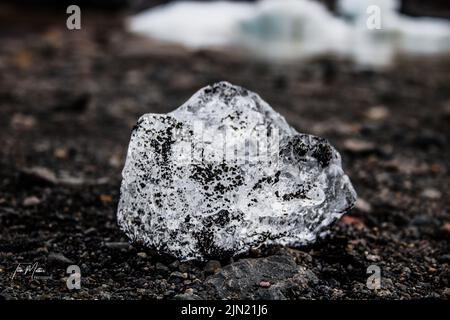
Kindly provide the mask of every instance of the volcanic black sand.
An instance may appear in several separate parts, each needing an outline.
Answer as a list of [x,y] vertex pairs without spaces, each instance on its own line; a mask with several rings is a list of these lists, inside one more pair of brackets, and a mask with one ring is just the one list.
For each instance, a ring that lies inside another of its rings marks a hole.
[[[350,63],[327,58],[288,65],[266,64],[241,55],[208,51],[190,52],[179,47],[149,42],[124,32],[116,19],[93,16],[85,19],[82,31],[66,31],[65,16],[53,18],[51,25],[43,23],[44,14],[29,13],[26,23],[1,28],[0,39],[0,299],[55,299],[252,298],[298,299],[397,298],[449,298],[449,247],[450,225],[448,191],[449,179],[450,57],[410,59],[403,58],[390,70],[373,72],[356,70]],[[360,199],[356,207],[333,226],[330,236],[312,246],[300,248],[260,248],[234,260],[181,263],[173,258],[160,256],[146,248],[130,245],[116,223],[116,213],[123,163],[132,127],[140,115],[149,112],[167,112],[177,107],[202,86],[224,79],[258,93],[300,131],[325,137],[341,152],[344,168],[352,180]],[[70,291],[66,286],[66,267],[76,263],[81,269],[81,290]],[[381,268],[381,288],[375,291],[366,287],[367,269],[371,264]],[[42,269],[34,276],[15,271],[19,263],[37,263]]]

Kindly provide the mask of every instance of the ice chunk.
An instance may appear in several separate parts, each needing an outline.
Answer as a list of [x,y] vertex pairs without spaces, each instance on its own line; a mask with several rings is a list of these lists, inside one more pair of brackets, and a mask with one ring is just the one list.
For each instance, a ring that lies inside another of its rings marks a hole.
[[124,169],[118,213],[118,224],[132,241],[140,242],[161,252],[171,254],[181,259],[231,256],[262,244],[301,245],[315,241],[317,237],[327,231],[327,227],[353,206],[357,196],[348,178],[342,170],[340,155],[325,139],[296,132],[284,119],[256,94],[224,81],[202,89],[179,108],[167,114],[147,114],[141,117],[133,130]]

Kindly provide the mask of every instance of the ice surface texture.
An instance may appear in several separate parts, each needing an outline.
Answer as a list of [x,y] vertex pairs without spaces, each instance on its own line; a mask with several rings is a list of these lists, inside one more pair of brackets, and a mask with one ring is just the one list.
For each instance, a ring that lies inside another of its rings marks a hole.
[[347,176],[342,171],[340,154],[323,138],[300,133],[288,125],[284,118],[276,112],[256,94],[224,81],[202,89],[176,110],[167,114],[146,114],[141,117],[133,130],[124,169],[118,213],[119,226],[131,240],[177,257],[182,260],[232,256],[262,244],[301,245],[312,242],[327,231],[327,227],[352,207],[356,199],[356,194]]

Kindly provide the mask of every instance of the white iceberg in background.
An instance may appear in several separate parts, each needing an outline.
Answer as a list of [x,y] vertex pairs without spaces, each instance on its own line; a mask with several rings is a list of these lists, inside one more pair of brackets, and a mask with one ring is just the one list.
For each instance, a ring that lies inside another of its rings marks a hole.
[[[399,1],[393,0],[340,0],[338,3],[338,13],[352,25],[352,32],[351,43],[346,53],[354,59],[359,66],[370,67],[382,67],[390,65],[397,54],[399,50],[399,43],[401,36],[401,32],[398,27],[398,17]],[[367,9],[371,6],[375,6],[379,8],[380,18],[380,29],[368,29],[367,22],[370,14],[374,14],[374,11]]]
[[180,43],[192,48],[232,45],[240,45],[254,49],[264,56],[285,57],[290,58],[326,52],[342,51],[346,47],[350,29],[346,23],[335,17],[321,4],[310,0],[263,0],[256,3],[250,3],[223,1],[206,2],[189,1],[175,2],[148,10],[133,16],[128,23],[131,31],[166,41]]
[[[348,53],[359,65],[377,67],[381,67],[389,65],[393,60],[395,56],[402,53],[415,55],[424,54],[435,54],[450,51],[450,25],[448,21],[442,19],[430,18],[414,18],[402,15],[397,12],[400,7],[400,2],[396,0],[340,0],[338,3],[338,13],[353,24],[352,42],[348,49]],[[368,29],[367,24],[368,13],[367,8],[371,6],[376,6],[380,9],[381,21],[381,29]]]
[[256,4],[253,16],[249,19],[241,22],[238,35],[240,43],[253,49],[263,55],[275,58],[290,58],[305,57],[328,52],[333,53],[346,53],[349,43],[351,28],[346,22],[332,15],[322,4],[309,0],[288,0],[282,1],[264,0]]
[[[159,39],[183,44],[192,48],[235,45],[246,48],[263,57],[283,60],[301,58],[330,53],[352,58],[361,66],[372,68],[389,66],[397,54],[430,54],[450,52],[450,23],[446,20],[431,18],[412,18],[397,13],[401,3],[397,0],[339,0],[337,6],[339,16],[335,16],[320,3],[312,0],[262,0],[255,3],[244,3],[225,1],[205,2],[183,1],[157,7],[131,17],[129,25],[130,30]],[[366,9],[374,4],[380,9],[381,19],[381,29],[368,29],[367,20],[373,12]]]
[[450,23],[444,19],[400,17],[398,19],[399,26],[398,27],[399,32],[402,36],[400,38],[400,51],[413,54],[435,54],[450,51]]
[[248,3],[240,3],[224,1],[207,2],[187,1],[185,2],[174,2],[166,5],[162,5],[135,15],[130,19],[129,26],[131,31],[166,41],[180,43],[192,48],[229,45],[236,33],[236,29],[240,21],[244,20],[251,16],[254,10],[253,5]]

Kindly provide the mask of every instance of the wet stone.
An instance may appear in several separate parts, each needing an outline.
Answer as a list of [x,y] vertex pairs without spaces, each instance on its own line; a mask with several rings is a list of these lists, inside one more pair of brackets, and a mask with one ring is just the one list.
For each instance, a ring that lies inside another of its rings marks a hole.
[[270,244],[297,246],[311,243],[328,232],[328,226],[338,219],[351,208],[356,200],[356,194],[347,176],[342,170],[340,154],[323,138],[300,133],[288,125],[286,120],[257,95],[243,88],[223,82],[202,89],[177,109],[167,114],[145,114],[139,120],[133,130],[124,169],[118,213],[119,226],[133,242],[137,242],[163,253],[172,255],[183,261],[193,259],[220,259],[233,256],[263,244]]

